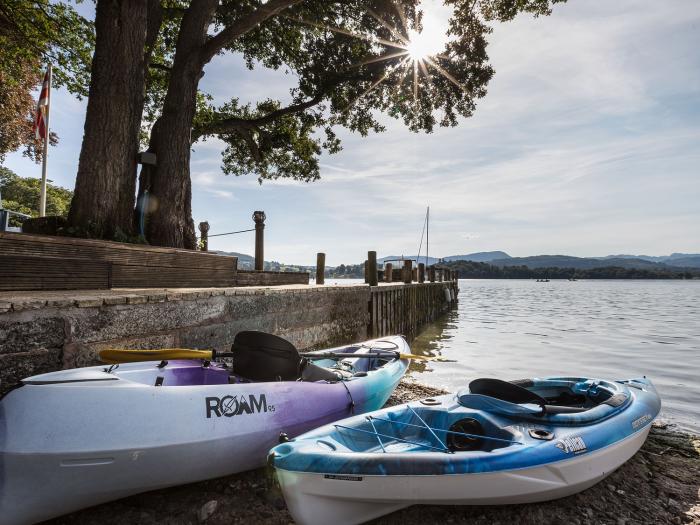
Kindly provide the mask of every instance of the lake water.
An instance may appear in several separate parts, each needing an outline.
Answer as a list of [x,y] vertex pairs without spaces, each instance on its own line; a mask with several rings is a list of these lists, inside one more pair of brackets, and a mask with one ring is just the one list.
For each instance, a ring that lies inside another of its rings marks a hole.
[[686,430],[700,432],[700,281],[554,281],[543,283],[527,280],[460,280],[459,305],[441,320],[427,327],[411,345],[415,353],[440,355],[458,361],[453,363],[413,363],[411,374],[422,382],[454,390],[479,377],[495,377],[509,379],[554,375],[579,376],[618,379],[647,376],[653,380],[662,398],[662,418],[669,420]]

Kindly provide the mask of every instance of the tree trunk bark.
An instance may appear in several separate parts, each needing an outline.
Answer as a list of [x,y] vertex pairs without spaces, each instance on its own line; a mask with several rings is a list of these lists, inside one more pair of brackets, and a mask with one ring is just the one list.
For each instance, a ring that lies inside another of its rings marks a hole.
[[183,16],[176,46],[176,52],[162,114],[153,126],[148,150],[156,154],[157,166],[142,170],[139,185],[139,198],[148,190],[148,213],[146,223],[146,236],[150,244],[196,249],[196,236],[191,210],[191,187],[190,172],[191,130],[196,108],[196,96],[203,65],[201,49],[207,38],[207,30],[218,5],[218,0],[195,0]]
[[95,19],[96,39],[83,141],[80,156],[75,191],[69,214],[70,225],[97,237],[112,238],[120,230],[128,235],[132,233],[139,131],[145,96],[145,51],[149,2],[142,0],[98,0]]

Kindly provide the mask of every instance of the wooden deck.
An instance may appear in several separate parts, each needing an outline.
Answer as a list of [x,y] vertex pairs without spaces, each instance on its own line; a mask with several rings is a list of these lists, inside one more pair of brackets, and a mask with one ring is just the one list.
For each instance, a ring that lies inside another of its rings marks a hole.
[[197,251],[66,237],[0,232],[0,290],[54,290],[77,289],[144,288],[194,288],[294,284],[308,284],[308,274],[273,272],[237,272],[237,257]]

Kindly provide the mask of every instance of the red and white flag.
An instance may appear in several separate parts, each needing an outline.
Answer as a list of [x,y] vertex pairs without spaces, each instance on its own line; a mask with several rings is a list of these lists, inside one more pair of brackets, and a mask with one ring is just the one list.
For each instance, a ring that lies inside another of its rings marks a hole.
[[50,87],[50,74],[47,68],[43,81],[36,112],[33,129],[37,140],[43,139],[47,139],[47,118],[49,109]]

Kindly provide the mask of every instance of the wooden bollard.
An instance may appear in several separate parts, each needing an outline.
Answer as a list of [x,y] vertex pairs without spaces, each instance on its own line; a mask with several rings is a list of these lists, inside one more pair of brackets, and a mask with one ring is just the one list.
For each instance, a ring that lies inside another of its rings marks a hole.
[[208,251],[208,232],[210,228],[209,222],[205,221],[199,223],[200,237],[200,242],[199,246],[201,251],[206,252]]
[[368,269],[368,260],[365,260],[364,263],[364,282],[367,283],[369,282]]
[[425,281],[425,264],[423,263],[419,263],[418,268],[418,282],[420,283],[424,283]]
[[429,280],[432,284],[433,283],[436,281],[436,270],[434,266],[430,266],[432,267],[429,267]]
[[417,282],[418,280],[418,268],[412,268],[412,280],[413,282]]
[[316,285],[323,285],[325,281],[325,253],[317,252],[316,275]]
[[406,285],[411,283],[412,274],[411,269],[412,271],[412,262],[409,260],[404,260],[403,273],[403,281]]
[[393,264],[391,263],[386,263],[384,269],[384,278],[385,282],[390,283],[393,281]]
[[368,251],[368,264],[367,268],[368,280],[368,284],[371,286],[377,286],[378,284],[377,259],[377,255],[376,251]]
[[255,223],[255,260],[254,267],[256,271],[260,271],[264,270],[264,229],[265,227],[264,222],[266,218],[264,211],[255,211],[253,214],[253,219]]

